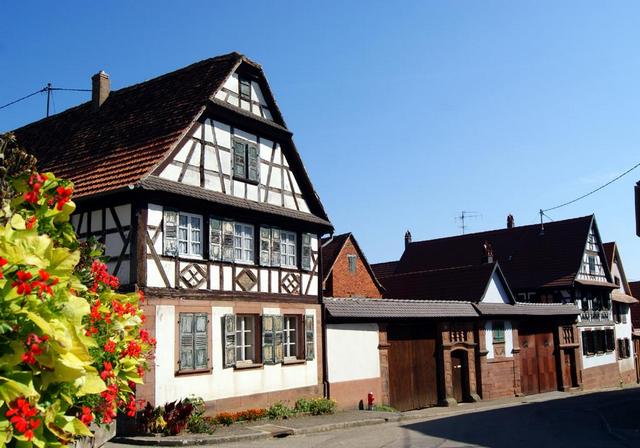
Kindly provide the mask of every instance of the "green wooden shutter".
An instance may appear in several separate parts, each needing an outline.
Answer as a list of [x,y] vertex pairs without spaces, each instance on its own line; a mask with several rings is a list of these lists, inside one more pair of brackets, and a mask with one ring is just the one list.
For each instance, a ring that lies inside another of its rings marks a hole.
[[260,265],[265,266],[270,266],[271,258],[271,229],[266,227],[260,227]]
[[271,229],[271,266],[280,266],[281,262],[280,247],[281,247],[280,243],[281,239],[280,230],[278,229]]
[[210,256],[211,260],[222,260],[222,221],[214,218],[210,218],[209,228]]
[[224,315],[224,367],[234,367],[236,363],[236,316],[232,314]]
[[179,215],[177,211],[175,210],[165,208],[163,211],[163,220],[164,254],[168,256],[177,256],[178,254],[177,234],[178,228],[178,221]]
[[222,260],[227,261],[234,261],[234,226],[233,222],[229,221],[223,221],[222,226]]
[[200,314],[201,313],[195,315],[194,335],[194,343],[195,359],[194,363],[196,369],[205,369],[209,367],[208,348],[208,317],[206,313]]
[[234,176],[242,178],[246,178],[246,146],[243,142],[233,141],[233,170]]
[[180,353],[179,370],[189,370],[194,369],[194,315],[191,313],[181,313],[179,318],[180,338]]
[[275,363],[275,335],[274,316],[270,315],[262,315],[262,363],[270,365]]
[[258,182],[259,180],[259,171],[260,167],[259,160],[259,155],[257,147],[254,145],[249,145],[247,150],[248,160],[248,180]]
[[315,356],[314,343],[314,315],[305,315],[305,326],[304,324],[305,332],[305,360],[313,360]]
[[274,360],[277,364],[283,362],[284,356],[283,351],[283,332],[284,320],[282,315],[273,316],[274,320]]
[[301,266],[303,270],[309,271],[312,269],[311,262],[311,256],[312,252],[311,243],[311,235],[307,233],[302,233],[302,253]]

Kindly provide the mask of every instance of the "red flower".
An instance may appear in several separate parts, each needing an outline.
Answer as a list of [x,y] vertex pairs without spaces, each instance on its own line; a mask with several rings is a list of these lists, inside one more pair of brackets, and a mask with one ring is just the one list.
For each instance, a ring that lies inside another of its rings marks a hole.
[[32,216],[28,218],[26,222],[26,228],[30,230],[32,229],[37,222],[37,218],[34,216]]
[[24,435],[26,439],[30,441],[33,437],[33,430],[38,428],[40,424],[40,418],[32,418],[37,415],[38,411],[34,406],[31,406],[29,402],[23,398],[19,398],[9,405],[9,409],[5,414],[6,417],[10,418],[10,423],[14,426],[15,430]]
[[111,362],[105,362],[107,361],[103,362],[104,369],[100,374],[101,378],[105,381],[109,378],[113,377],[114,375]]
[[2,257],[0,257],[0,279],[4,278],[3,271],[2,273],[2,269],[8,262],[8,261]]
[[127,404],[126,408],[127,410],[127,416],[131,417],[135,417],[136,413],[136,405],[135,398],[136,397],[132,396]]
[[19,280],[13,282],[11,286],[13,287],[17,287],[18,294],[26,295],[30,294],[32,289],[30,284],[28,282],[32,277],[31,273],[19,270],[16,274]]
[[130,341],[127,347],[124,352],[123,351],[122,357],[129,356],[133,358],[135,358],[139,357],[141,352],[141,348],[139,344],[135,341]]
[[87,426],[92,422],[94,418],[93,414],[91,410],[92,409],[87,406],[82,406],[82,412],[80,416],[79,417],[80,421]]
[[144,291],[140,290],[138,290],[139,302],[142,304],[144,304],[145,299],[145,295]]
[[34,365],[36,361],[35,356],[41,355],[43,353],[43,349],[40,346],[40,344],[48,340],[48,336],[44,335],[41,339],[37,334],[32,333],[28,335],[25,345],[27,346],[27,350],[22,356],[22,361],[30,365]]
[[56,194],[54,199],[57,203],[56,208],[58,210],[62,210],[64,206],[70,199],[71,194],[73,193],[73,189],[71,187],[67,187],[59,186],[56,190]]
[[91,270],[94,276],[94,284],[90,291],[97,292],[98,288],[102,285],[113,289],[117,289],[120,284],[118,278],[109,274],[107,268],[105,264],[98,260],[94,260],[91,267]]
[[104,348],[104,350],[109,353],[114,353],[116,347],[116,343],[112,340],[110,339],[105,343]]

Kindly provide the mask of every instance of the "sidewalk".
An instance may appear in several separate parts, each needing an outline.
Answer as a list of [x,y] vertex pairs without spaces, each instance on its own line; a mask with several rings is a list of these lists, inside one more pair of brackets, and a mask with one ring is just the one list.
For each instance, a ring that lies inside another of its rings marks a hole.
[[323,416],[307,416],[281,420],[265,420],[241,424],[236,424],[226,427],[220,426],[213,435],[198,435],[186,434],[177,436],[157,437],[120,437],[105,445],[106,448],[124,448],[132,445],[143,446],[186,446],[209,445],[262,439],[323,432],[354,427],[404,421],[435,419],[475,412],[509,407],[532,403],[568,398],[573,396],[601,392],[605,390],[590,390],[592,391],[560,392],[552,392],[523,397],[516,397],[471,403],[463,403],[453,407],[435,407],[405,412],[345,411]]

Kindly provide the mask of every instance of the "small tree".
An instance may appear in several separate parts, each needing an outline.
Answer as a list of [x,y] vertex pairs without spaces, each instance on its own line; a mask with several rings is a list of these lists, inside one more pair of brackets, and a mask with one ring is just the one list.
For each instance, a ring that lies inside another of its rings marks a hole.
[[68,219],[76,207],[71,200],[73,188],[71,182],[56,178],[52,173],[35,172],[35,160],[20,149],[11,135],[0,135],[0,316],[0,447],[17,446],[55,447],[67,444],[80,436],[90,436],[89,423],[110,423],[119,409],[131,416],[136,414],[135,385],[141,383],[155,341],[143,327],[144,316],[138,305],[144,299],[141,293],[122,294],[115,291],[119,286],[117,278],[110,275],[101,259],[102,251],[98,242],[79,242]]

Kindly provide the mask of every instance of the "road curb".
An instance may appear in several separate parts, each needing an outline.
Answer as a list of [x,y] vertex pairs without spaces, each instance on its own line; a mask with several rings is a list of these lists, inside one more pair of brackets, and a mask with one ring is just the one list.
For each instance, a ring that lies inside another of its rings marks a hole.
[[[167,447],[174,446],[192,446],[211,445],[235,442],[249,441],[272,438],[272,434],[268,432],[260,432],[256,429],[256,434],[243,434],[223,436],[206,436],[195,438],[174,439],[170,440],[160,438],[156,439],[144,439],[132,437],[117,437],[111,440],[111,442],[136,446],[163,446]],[[292,428],[284,427],[292,430],[293,435],[303,435],[364,426],[383,424],[392,421],[399,421],[399,417],[381,418],[363,419],[312,426],[304,428]]]

